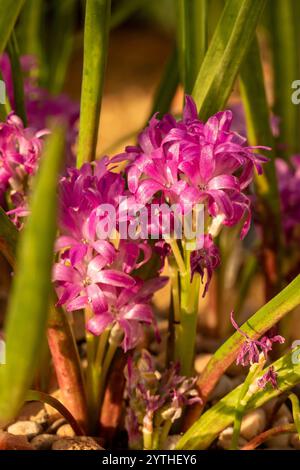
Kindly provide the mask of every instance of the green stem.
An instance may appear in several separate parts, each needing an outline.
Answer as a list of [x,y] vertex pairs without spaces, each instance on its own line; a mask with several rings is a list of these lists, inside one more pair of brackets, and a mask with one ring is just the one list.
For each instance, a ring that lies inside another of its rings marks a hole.
[[79,168],[83,163],[95,160],[99,124],[102,96],[108,44],[108,37],[110,13],[110,0],[87,0],[86,5],[86,10],[84,36],[84,55],[80,115],[79,135],[77,165]]
[[172,426],[172,421],[170,420],[165,421],[160,434],[159,447],[160,450],[164,450],[164,446]]
[[10,39],[8,43],[8,52],[11,66],[13,83],[14,97],[15,112],[22,120],[25,127],[27,126],[27,120],[25,106],[23,75],[21,67],[19,58],[20,54],[18,45],[15,33],[13,32]]
[[174,239],[166,239],[167,242],[171,247],[173,254],[178,266],[179,270],[181,274],[185,274],[186,272],[186,268],[185,263],[182,256],[176,240]]
[[11,0],[1,0],[0,28],[0,55],[3,52],[9,39],[11,33],[13,29],[21,10],[24,4],[25,0],[14,0],[13,6]]
[[300,439],[300,413],[299,400],[296,394],[295,393],[291,393],[289,396],[289,398],[292,404],[292,409],[294,422],[299,436]]

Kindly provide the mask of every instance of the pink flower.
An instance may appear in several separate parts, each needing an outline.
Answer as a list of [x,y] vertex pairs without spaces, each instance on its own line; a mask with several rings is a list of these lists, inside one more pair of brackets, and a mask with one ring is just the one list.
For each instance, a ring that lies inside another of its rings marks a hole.
[[234,319],[232,311],[231,314],[231,322],[234,327],[241,335],[245,337],[245,341],[242,346],[237,357],[236,363],[245,366],[251,365],[259,362],[259,357],[260,353],[264,354],[265,358],[267,358],[267,354],[272,350],[273,343],[277,343],[281,344],[285,342],[285,340],[282,336],[273,334],[273,331],[270,330],[268,334],[262,337],[260,341],[256,340],[252,340],[246,333],[242,331]]
[[27,205],[27,195],[30,187],[31,177],[37,172],[40,157],[42,152],[43,143],[42,137],[49,132],[45,130],[37,132],[30,128],[24,128],[23,124],[20,118],[13,113],[10,113],[5,123],[0,123],[0,198],[5,209],[4,198],[6,192],[7,192],[11,208],[7,213],[14,216],[14,222],[19,225],[18,218],[28,214]]
[[[66,127],[67,157],[66,162],[68,166],[75,163],[75,157],[73,148],[77,139],[77,123],[79,116],[79,105],[70,100],[69,97],[63,94],[53,96],[45,89],[40,87],[37,82],[35,73],[38,68],[37,60],[32,56],[26,55],[20,58],[22,69],[24,76],[25,105],[29,126],[37,132],[47,127],[49,118],[57,118],[65,123]],[[14,100],[13,85],[10,62],[7,55],[3,54],[0,58],[0,67],[6,86],[9,99],[12,106],[14,109]]]
[[277,379],[277,375],[278,375],[273,366],[271,366],[267,369],[269,370],[257,381],[258,386],[263,389],[269,384],[275,389],[278,389]]
[[135,196],[137,201],[145,204],[161,194],[168,203],[178,202],[183,206],[204,203],[211,217],[222,216],[222,224],[232,226],[245,219],[242,231],[243,238],[249,229],[250,217],[250,201],[244,192],[252,181],[255,168],[259,175],[262,171],[262,164],[268,160],[264,157],[254,152],[259,148],[267,151],[268,147],[251,147],[246,144],[246,139],[230,130],[232,122],[232,115],[231,111],[220,112],[208,119],[205,124],[198,119],[196,108],[192,98],[187,96],[182,120],[177,122],[167,114],[159,121],[155,116],[150,120],[149,125],[142,133],[139,138],[139,146],[127,148],[124,153],[115,157],[112,162],[128,160],[128,188]]
[[145,282],[139,281],[133,286],[120,289],[107,285],[103,287],[103,301],[100,308],[96,311],[94,309],[95,314],[89,321],[86,328],[93,334],[99,336],[109,326],[117,325],[118,329],[123,335],[123,339],[122,346],[125,352],[135,347],[139,342],[143,336],[142,325],[152,325],[154,322],[153,312],[149,303],[154,292],[162,288],[166,283],[168,279],[164,277],[160,277]]
[[202,284],[206,272],[206,281],[203,294],[203,298],[206,295],[212,276],[214,270],[219,266],[220,262],[220,255],[218,247],[214,243],[211,235],[205,235],[201,237],[203,239],[201,243],[202,247],[201,249],[192,252],[190,256],[191,272],[191,281],[195,273],[200,273]]

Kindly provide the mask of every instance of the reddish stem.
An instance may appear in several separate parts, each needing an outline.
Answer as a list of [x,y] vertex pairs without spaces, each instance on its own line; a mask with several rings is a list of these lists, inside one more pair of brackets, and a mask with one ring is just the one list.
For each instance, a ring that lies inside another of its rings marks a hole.
[[83,380],[78,353],[72,331],[68,319],[63,311],[52,307],[51,309],[47,333],[49,346],[58,382],[62,396],[62,400],[81,427],[87,432],[88,427],[88,418],[86,398]]
[[292,433],[296,431],[296,428],[294,424],[283,424],[285,425],[280,425],[263,432],[254,438],[241,448],[241,450],[253,450],[272,437],[273,437],[280,434]]

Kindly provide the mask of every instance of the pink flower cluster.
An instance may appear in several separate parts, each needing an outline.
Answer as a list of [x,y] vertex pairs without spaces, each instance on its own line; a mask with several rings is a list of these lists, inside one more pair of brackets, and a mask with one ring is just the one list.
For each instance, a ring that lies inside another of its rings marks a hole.
[[79,170],[70,168],[67,175],[60,179],[60,211],[59,224],[61,235],[57,240],[56,247],[59,261],[55,264],[53,276],[59,297],[59,304],[66,306],[67,312],[90,307],[93,314],[87,325],[88,330],[98,336],[108,327],[112,327],[120,333],[124,350],[132,349],[142,337],[142,324],[149,325],[155,323],[150,302],[153,293],[164,286],[167,281],[163,276],[144,281],[138,276],[138,271],[151,257],[151,247],[143,240],[121,240],[117,247],[109,240],[98,238],[97,227],[99,223],[105,224],[109,215],[102,209],[104,204],[110,204],[117,208],[125,191],[125,182],[122,175],[106,170],[106,161],[103,160],[96,164],[86,164]]
[[27,195],[30,187],[31,177],[36,173],[41,155],[43,143],[42,137],[49,132],[46,130],[41,130],[37,132],[30,128],[24,128],[23,124],[20,118],[13,113],[10,113],[5,123],[0,123],[0,198],[2,207],[4,207],[12,217],[17,226],[20,226],[19,218],[26,216],[28,212],[27,203]]
[[[66,142],[67,156],[66,161],[67,165],[73,165],[75,161],[74,147],[77,139],[77,123],[79,116],[79,104],[74,102],[67,96],[63,94],[53,96],[45,89],[40,87],[37,82],[36,73],[38,66],[36,59],[32,56],[25,55],[20,58],[22,70],[24,75],[24,88],[26,113],[29,126],[37,132],[47,127],[49,123],[49,118],[58,118],[64,122],[66,126]],[[13,83],[10,62],[8,55],[4,54],[0,56],[0,67],[6,86],[9,101],[14,109],[14,100]]]

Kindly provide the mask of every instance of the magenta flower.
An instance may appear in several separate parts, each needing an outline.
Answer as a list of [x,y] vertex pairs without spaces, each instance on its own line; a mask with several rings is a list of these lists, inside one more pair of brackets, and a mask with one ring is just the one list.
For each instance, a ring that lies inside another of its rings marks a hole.
[[14,222],[19,226],[19,218],[28,214],[27,203],[27,194],[30,188],[31,178],[37,171],[43,144],[42,137],[49,132],[45,130],[37,132],[30,128],[24,128],[22,120],[13,113],[10,113],[5,123],[0,123],[0,197],[2,206],[7,209],[4,198],[6,191],[8,198],[8,204],[11,208],[7,213],[13,216]]
[[231,313],[231,322],[233,326],[245,339],[245,341],[241,347],[237,357],[236,362],[239,365],[246,366],[254,364],[259,362],[259,357],[260,353],[264,354],[265,358],[267,358],[267,354],[272,350],[273,343],[277,343],[281,344],[285,342],[285,340],[282,336],[278,335],[274,335],[271,329],[268,334],[262,337],[260,341],[256,340],[252,340],[244,331],[242,331],[234,319],[232,311]]
[[267,147],[251,147],[246,145],[246,139],[231,131],[232,117],[231,111],[220,112],[213,116],[205,123],[201,122],[198,118],[196,108],[192,98],[187,96],[182,120],[178,122],[168,115],[164,116],[160,122],[155,116],[150,120],[149,125],[139,137],[139,146],[126,148],[125,153],[119,155],[111,161],[115,162],[125,160],[129,160],[128,175],[128,188],[134,194],[138,201],[145,204],[161,194],[168,203],[178,202],[183,206],[190,206],[199,203],[206,204],[208,212],[211,217],[221,216],[223,225],[234,225],[241,220],[246,219],[242,231],[243,238],[249,229],[250,217],[250,199],[243,193],[252,181],[254,168],[260,174],[262,170],[262,164],[267,161],[265,157],[255,153],[258,148],[267,150]]
[[[77,123],[79,116],[79,104],[71,101],[66,95],[62,94],[53,97],[47,90],[40,87],[37,82],[35,73],[38,68],[37,60],[32,56],[21,56],[21,65],[24,77],[25,105],[29,126],[37,132],[47,127],[49,118],[57,118],[65,123],[66,127],[67,158],[66,161],[67,165],[72,165],[75,161],[74,147],[77,139]],[[14,100],[13,83],[10,62],[7,55],[3,54],[0,58],[0,67],[6,86],[9,99],[12,106],[14,109]]]
[[202,246],[203,247],[198,250],[192,252],[190,256],[191,272],[191,281],[195,273],[199,273],[201,278],[202,284],[206,272],[206,281],[203,294],[203,298],[206,295],[214,270],[219,266],[220,262],[220,255],[218,247],[214,243],[211,235],[204,235],[200,241]]
[[267,369],[269,370],[257,381],[258,386],[263,389],[269,384],[275,389],[278,389],[277,379],[277,375],[278,375],[273,366],[271,366]]
[[122,346],[125,352],[135,347],[139,342],[143,336],[142,325],[150,325],[154,324],[153,312],[149,302],[154,292],[162,288],[166,283],[168,279],[164,277],[160,277],[145,282],[139,281],[133,286],[120,289],[108,285],[104,286],[102,290],[103,296],[103,300],[100,308],[96,311],[94,310],[95,315],[90,319],[87,325],[87,329],[93,334],[99,336],[108,327],[117,326],[123,337]]
[[299,244],[300,233],[299,235],[300,219],[300,156],[293,156],[291,159],[291,166],[282,159],[276,159],[276,166],[281,203],[282,215],[282,220],[287,243],[294,241]]

